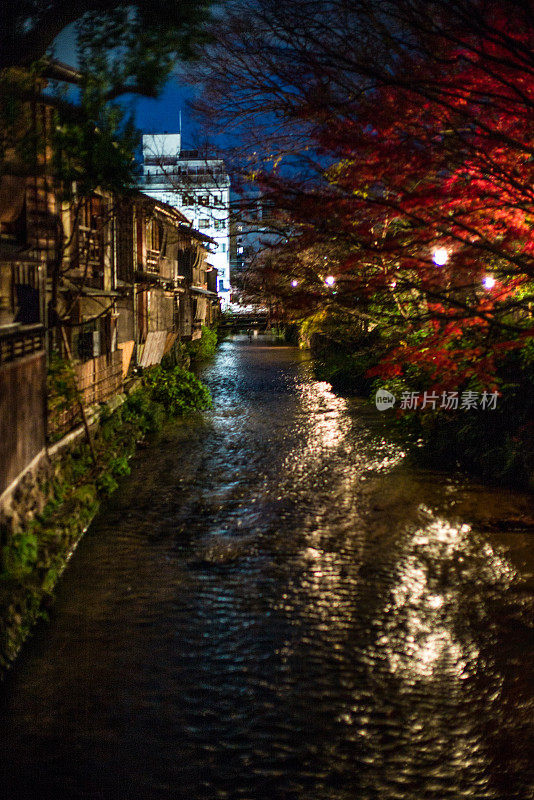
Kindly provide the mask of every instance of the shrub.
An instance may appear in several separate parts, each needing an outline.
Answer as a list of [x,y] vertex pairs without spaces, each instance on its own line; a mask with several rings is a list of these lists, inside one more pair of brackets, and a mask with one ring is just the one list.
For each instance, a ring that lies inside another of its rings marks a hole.
[[204,410],[212,407],[211,395],[208,390],[194,374],[180,367],[176,367],[171,370],[165,370],[157,365],[144,376],[144,383],[150,390],[152,400],[162,405],[166,412],[174,416],[179,416],[194,410]]
[[2,550],[2,567],[4,571],[14,577],[19,578],[30,572],[37,562],[39,548],[37,536],[34,530],[30,528],[26,530],[17,532],[11,537],[11,541]]
[[188,343],[187,348],[192,361],[202,361],[214,355],[218,343],[217,331],[206,326],[202,326],[200,338]]

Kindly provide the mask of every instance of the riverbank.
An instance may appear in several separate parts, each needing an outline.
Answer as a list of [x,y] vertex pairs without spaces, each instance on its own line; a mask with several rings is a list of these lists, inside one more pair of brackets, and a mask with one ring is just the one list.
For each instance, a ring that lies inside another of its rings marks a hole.
[[130,382],[127,394],[117,396],[93,411],[89,418],[90,441],[82,427],[69,433],[51,446],[35,466],[24,476],[3,512],[1,524],[0,599],[0,678],[14,660],[35,623],[46,614],[52,600],[54,588],[73,552],[99,509],[101,500],[114,492],[121,477],[129,474],[129,461],[139,444],[161,428],[165,420],[210,407],[211,399],[208,391],[193,373],[175,364],[176,356],[166,367],[159,366],[146,370],[142,376]]

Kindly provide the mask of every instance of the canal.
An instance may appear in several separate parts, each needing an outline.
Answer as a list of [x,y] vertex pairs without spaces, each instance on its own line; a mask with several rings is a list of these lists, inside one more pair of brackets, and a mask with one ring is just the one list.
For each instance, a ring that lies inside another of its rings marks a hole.
[[378,416],[364,401],[339,398],[315,378],[308,358],[294,349],[238,337],[224,343],[203,376],[213,391],[215,409],[201,419],[174,425],[135,457],[131,474],[103,509],[79,547],[61,581],[49,624],[42,624],[0,690],[0,796],[15,800],[132,800],[168,798],[195,800],[530,800],[534,797],[534,510],[531,498],[509,490],[485,488],[453,476],[410,468],[401,449],[384,435]]

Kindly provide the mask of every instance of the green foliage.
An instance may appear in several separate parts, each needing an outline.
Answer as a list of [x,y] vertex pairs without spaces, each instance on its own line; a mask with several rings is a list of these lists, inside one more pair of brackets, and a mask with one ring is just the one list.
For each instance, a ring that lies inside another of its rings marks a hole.
[[162,406],[152,400],[150,393],[143,389],[138,389],[129,396],[123,409],[123,418],[127,423],[138,425],[140,435],[144,435],[153,433],[160,429],[164,421],[164,412]]
[[70,191],[75,181],[77,197],[89,196],[97,187],[121,192],[135,183],[135,168],[134,155],[140,139],[131,119],[119,107],[102,104],[101,108],[96,108],[93,98],[88,101],[84,98],[78,120],[68,123],[58,121],[55,131],[53,154],[53,163],[56,175],[62,182],[64,189],[64,199],[71,199]]
[[335,391],[344,394],[369,395],[373,383],[367,376],[368,370],[377,363],[376,353],[371,349],[366,348],[357,353],[349,353],[333,350],[323,351],[314,361],[314,373],[318,379],[329,382]]
[[93,465],[92,457],[90,449],[85,441],[66,458],[63,470],[64,477],[73,484],[75,484],[86,475],[88,471],[92,469]]
[[87,506],[90,507],[94,505],[97,495],[96,486],[92,483],[84,484],[75,489],[73,496],[74,499],[83,506]]
[[61,405],[66,407],[76,399],[76,394],[73,370],[69,362],[61,358],[55,352],[51,357],[49,362],[47,378],[47,388],[52,407]]
[[196,362],[205,360],[214,355],[218,342],[217,331],[206,326],[202,326],[200,338],[188,343],[187,348],[192,361]]
[[114,477],[119,477],[129,475],[131,471],[127,458],[124,456],[117,456],[108,463],[108,468]]
[[185,369],[189,368],[191,359],[187,343],[177,340],[167,354],[163,356],[161,363],[162,368],[165,370],[170,370],[176,367],[181,367]]
[[18,579],[22,578],[33,569],[37,561],[39,548],[38,539],[35,531],[31,528],[24,531],[18,531],[11,538],[10,542],[2,548],[2,566],[4,572]]
[[317,378],[331,383],[334,390],[344,394],[354,394],[367,395],[371,390],[372,382],[366,373],[376,365],[387,348],[376,328],[368,333],[348,315],[332,309],[323,309],[301,321],[299,325],[299,336],[300,342],[311,348],[314,358],[314,370]]
[[323,333],[327,317],[327,313],[325,309],[321,310],[308,316],[300,322],[299,329],[299,336],[301,344],[305,347],[310,347],[314,335]]
[[180,416],[190,411],[210,409],[212,405],[211,396],[208,390],[193,373],[179,367],[169,370],[164,370],[160,366],[156,366],[146,373],[144,377],[144,383],[150,390],[152,400],[162,405],[167,413],[173,416]]
[[114,477],[108,473],[102,473],[97,480],[97,484],[98,490],[104,494],[109,496],[115,491],[118,486],[118,484]]

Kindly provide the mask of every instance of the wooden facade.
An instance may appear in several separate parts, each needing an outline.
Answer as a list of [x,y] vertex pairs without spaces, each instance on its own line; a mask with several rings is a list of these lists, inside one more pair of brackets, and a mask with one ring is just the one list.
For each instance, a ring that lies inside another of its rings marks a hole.
[[[18,115],[11,128],[2,131],[3,158],[0,179],[0,498],[35,459],[45,450],[47,429],[46,396],[46,277],[49,263],[55,258],[58,238],[56,198],[47,175],[47,166],[52,154],[46,144],[53,122],[50,108],[37,97],[41,84],[33,78],[36,100],[20,105]],[[35,145],[32,154],[34,169],[29,175],[26,161],[27,155],[16,146],[18,140],[36,142],[38,138],[44,146]],[[30,80],[17,72],[13,77],[13,89],[15,98],[19,82]]]
[[[209,238],[191,228],[185,217],[179,211],[164,203],[139,193],[118,204],[118,243],[117,286],[122,298],[117,302],[118,314],[118,344],[133,342],[135,355],[134,362],[143,367],[158,362],[169,347],[170,338],[188,340],[198,337],[202,325],[215,322],[219,313],[219,303],[216,291],[216,281],[209,277],[215,273],[207,262]],[[203,292],[203,304],[199,304],[195,292]]]

